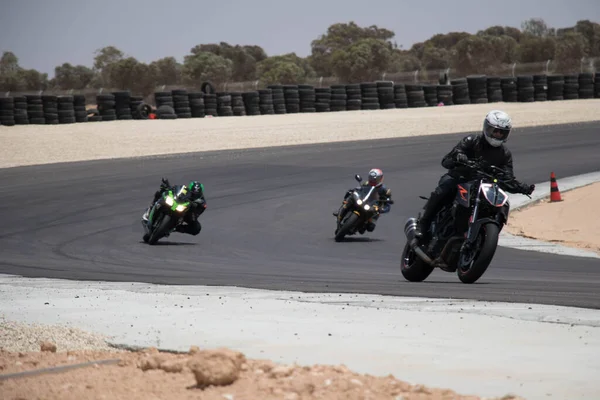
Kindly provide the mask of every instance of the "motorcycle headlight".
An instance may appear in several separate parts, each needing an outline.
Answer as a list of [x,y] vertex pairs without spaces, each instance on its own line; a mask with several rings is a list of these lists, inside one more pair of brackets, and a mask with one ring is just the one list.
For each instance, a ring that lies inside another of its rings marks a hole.
[[165,200],[166,204],[170,206],[174,205],[173,204],[173,198],[170,196],[168,196]]
[[367,204],[364,206],[364,209],[368,211],[371,207]]
[[184,211],[187,207],[184,205],[179,205],[176,207],[176,211],[180,212]]
[[361,199],[358,199],[357,202],[358,205],[362,205],[362,203],[363,203]]

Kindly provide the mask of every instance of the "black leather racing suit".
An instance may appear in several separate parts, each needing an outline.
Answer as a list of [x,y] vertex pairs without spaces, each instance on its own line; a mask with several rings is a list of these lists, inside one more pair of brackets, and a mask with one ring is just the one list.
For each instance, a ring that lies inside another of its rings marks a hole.
[[[174,230],[181,233],[186,233],[194,236],[199,234],[201,230],[201,223],[196,219],[205,211],[206,203],[203,192],[195,196],[192,193],[192,200],[188,211],[184,217],[184,224],[178,225]],[[152,204],[153,206],[163,194],[171,188],[163,184],[158,191],[155,192]]]
[[[460,140],[450,152],[444,156],[441,163],[443,167],[448,169],[448,172],[441,177],[436,188],[431,194],[427,202],[424,207],[424,211],[421,217],[419,227],[419,233],[426,235],[432,220],[440,209],[446,204],[453,200],[457,189],[457,184],[470,180],[472,172],[469,168],[462,166],[456,164],[457,157],[460,153],[471,159],[481,158],[486,163],[504,169],[506,174],[506,179],[514,178],[512,154],[508,148],[504,145],[497,147],[490,146],[482,134],[471,134]],[[519,188],[519,193],[531,193],[532,189],[530,186],[516,181],[514,186]]]

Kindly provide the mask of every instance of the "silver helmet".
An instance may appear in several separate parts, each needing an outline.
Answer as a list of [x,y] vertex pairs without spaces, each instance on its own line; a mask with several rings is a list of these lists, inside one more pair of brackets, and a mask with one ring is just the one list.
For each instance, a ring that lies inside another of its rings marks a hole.
[[483,123],[483,129],[482,133],[487,141],[491,146],[498,147],[507,141],[512,129],[512,122],[510,116],[505,112],[498,110],[491,110],[486,116]]

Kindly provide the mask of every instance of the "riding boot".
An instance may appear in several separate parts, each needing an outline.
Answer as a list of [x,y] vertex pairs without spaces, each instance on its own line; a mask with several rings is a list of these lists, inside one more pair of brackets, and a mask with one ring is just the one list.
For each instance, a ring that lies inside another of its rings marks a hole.
[[421,238],[426,241],[428,238],[428,231],[431,223],[433,219],[439,210],[443,207],[444,203],[444,194],[437,191],[432,192],[428,200],[423,209],[423,213],[420,219],[415,233],[417,238]]

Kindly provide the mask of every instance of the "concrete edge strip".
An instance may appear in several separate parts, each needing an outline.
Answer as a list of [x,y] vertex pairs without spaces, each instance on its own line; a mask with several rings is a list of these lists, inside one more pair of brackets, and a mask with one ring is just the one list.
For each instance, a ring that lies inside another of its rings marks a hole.
[[[600,259],[600,256],[594,252],[565,246],[558,244],[514,235],[502,230],[499,240],[499,246],[528,251],[534,251],[553,254],[576,257],[595,258]],[[510,194],[511,212],[515,211],[540,201],[550,196],[550,181],[540,183],[536,183],[536,189],[531,199],[522,194]],[[600,171],[599,171],[563,178],[557,177],[557,181],[558,187],[561,193],[565,192],[600,182]]]

